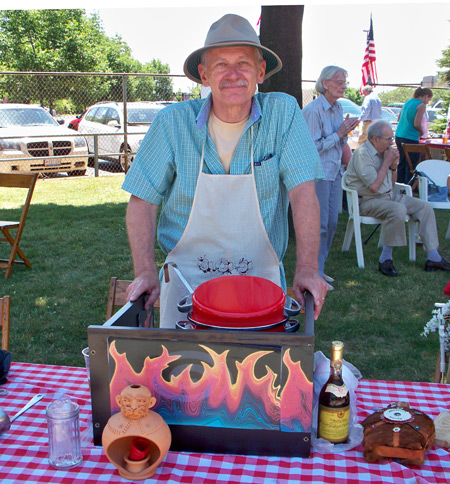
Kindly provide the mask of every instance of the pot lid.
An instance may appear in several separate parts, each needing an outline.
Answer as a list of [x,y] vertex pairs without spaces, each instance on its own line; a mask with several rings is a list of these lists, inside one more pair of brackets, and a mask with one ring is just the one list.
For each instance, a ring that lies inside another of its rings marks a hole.
[[[252,319],[271,314],[283,315],[283,310],[286,297],[284,291],[276,284],[266,279],[254,276],[236,275],[229,275],[206,281],[196,288],[192,297],[193,311],[210,315],[215,318]],[[281,321],[281,318],[274,321]]]

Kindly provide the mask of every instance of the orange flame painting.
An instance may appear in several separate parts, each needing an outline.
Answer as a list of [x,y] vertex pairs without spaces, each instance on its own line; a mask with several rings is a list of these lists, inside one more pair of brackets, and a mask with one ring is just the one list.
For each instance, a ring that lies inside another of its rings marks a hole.
[[[119,339],[111,342],[109,347],[111,412],[119,411],[115,398],[126,386],[136,383],[148,387],[157,401],[152,409],[160,414],[168,424],[201,425],[238,428],[283,430],[289,432],[303,432],[311,430],[313,385],[302,370],[301,361],[292,361],[290,347],[284,351],[279,348],[256,348],[252,346],[239,346],[239,355],[231,354],[229,349],[218,344],[205,345],[185,342],[183,348],[178,347],[169,350],[170,342],[151,342],[151,349],[146,347],[147,355],[143,361],[140,370],[136,371],[130,361],[130,355],[136,352],[129,340],[125,342]],[[120,346],[122,353],[117,348],[116,342]]]

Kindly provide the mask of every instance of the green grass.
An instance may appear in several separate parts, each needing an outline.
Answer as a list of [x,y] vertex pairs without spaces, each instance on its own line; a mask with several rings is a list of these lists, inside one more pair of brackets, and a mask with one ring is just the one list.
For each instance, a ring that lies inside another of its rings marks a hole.
[[[68,179],[62,178],[38,180],[21,245],[33,265],[32,271],[21,265],[14,266],[10,279],[5,280],[0,272],[0,295],[11,295],[11,331],[10,350],[15,361],[80,366],[84,364],[81,351],[87,344],[87,326],[104,322],[110,277],[129,279],[133,277],[131,259],[124,221],[128,196],[120,187],[124,177],[119,175],[112,177]],[[426,273],[423,268],[426,257],[424,251],[418,246],[416,263],[408,262],[408,247],[394,250],[394,262],[400,276],[396,278],[387,278],[378,272],[378,232],[364,248],[366,268],[358,270],[354,243],[348,253],[342,254],[341,249],[348,214],[344,213],[340,217],[337,233],[326,267],[326,272],[336,278],[335,291],[329,293],[316,327],[316,348],[328,355],[331,341],[338,338],[345,342],[345,358],[359,368],[364,378],[421,381],[430,381],[433,375],[438,347],[437,334],[424,338],[420,336],[423,326],[430,318],[434,303],[448,300],[442,292],[450,276],[445,273]],[[16,190],[0,189],[1,219],[19,220],[21,198]],[[449,214],[441,210],[437,215],[442,255],[450,260],[450,244],[445,238]],[[292,238],[285,260],[288,284],[292,282],[294,263],[294,246]],[[0,257],[7,257],[6,244],[0,244]],[[373,228],[364,226],[364,235]],[[163,255],[158,253],[158,262],[163,262]]]

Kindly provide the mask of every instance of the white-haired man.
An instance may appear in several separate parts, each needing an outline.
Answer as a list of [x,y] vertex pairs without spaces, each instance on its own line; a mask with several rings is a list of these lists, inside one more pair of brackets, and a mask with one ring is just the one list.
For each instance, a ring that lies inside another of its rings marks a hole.
[[160,327],[171,328],[185,316],[177,311],[177,304],[186,294],[186,288],[169,264],[169,281],[163,278],[161,288],[154,256],[154,241],[158,206],[163,203],[158,228],[158,241],[166,256],[166,262],[174,263],[194,290],[201,283],[225,274],[246,274],[265,278],[285,288],[286,284],[281,262],[288,243],[287,208],[291,202],[297,243],[297,262],[293,285],[294,291],[300,303],[304,302],[304,291],[309,290],[314,295],[315,317],[319,315],[327,289],[318,272],[319,209],[313,183],[323,176],[318,155],[298,105],[293,97],[281,93],[255,94],[257,84],[281,69],[281,61],[275,53],[260,44],[258,36],[247,20],[235,15],[226,15],[211,26],[203,47],[195,51],[186,59],[184,68],[187,78],[212,89],[208,98],[172,104],[160,112],[153,122],[125,179],[123,188],[131,193],[127,214],[127,226],[133,259],[135,278],[128,291],[128,298],[133,301],[143,293],[148,293],[147,305],[153,303],[161,292],[161,314]]
[[379,262],[379,271],[384,275],[394,277],[398,275],[393,263],[393,247],[406,246],[405,218],[407,214],[415,221],[419,222],[419,234],[423,241],[427,256],[425,271],[433,271],[437,270],[450,271],[450,264],[439,255],[438,248],[439,244],[435,217],[433,209],[428,203],[417,198],[399,194],[394,194],[393,188],[397,177],[397,169],[399,161],[399,152],[393,147],[394,141],[393,131],[389,122],[381,119],[373,122],[368,129],[368,140],[354,152],[347,168],[346,177],[347,186],[358,191],[360,215],[383,218],[381,237],[383,247]]

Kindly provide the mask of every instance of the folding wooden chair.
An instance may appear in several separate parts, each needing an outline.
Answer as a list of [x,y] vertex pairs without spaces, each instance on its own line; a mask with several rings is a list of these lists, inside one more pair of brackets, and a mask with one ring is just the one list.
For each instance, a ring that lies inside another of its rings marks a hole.
[[[14,263],[24,264],[31,269],[31,264],[19,246],[20,241],[24,227],[34,189],[39,174],[28,174],[0,173],[0,187],[15,188],[20,188],[28,190],[26,199],[22,209],[22,213],[19,221],[0,221],[0,229],[4,237],[0,241],[10,243],[11,249],[9,259],[0,259],[0,268],[6,268],[5,279],[9,279]],[[15,237],[11,234],[10,230],[15,230]],[[16,259],[17,255],[21,260]]]
[[447,162],[450,162],[450,147],[444,149],[445,153],[445,158]]
[[[402,147],[408,164],[411,175],[411,179],[414,175],[416,166],[420,162],[432,158],[431,153],[429,147],[425,144],[410,144],[402,143]],[[418,153],[421,155],[418,160],[415,166],[412,160],[411,161],[410,153]],[[417,186],[418,182],[416,179],[412,187],[413,191]]]
[[10,300],[9,296],[5,296],[0,299],[0,315],[1,337],[1,349],[9,350],[9,329],[10,307]]
[[[128,287],[132,281],[128,280],[119,280],[115,277],[111,277],[108,299],[106,314],[106,320],[109,320],[118,309],[123,306],[127,303],[126,296],[126,291]],[[160,308],[160,303],[159,298],[154,304],[154,308]]]

